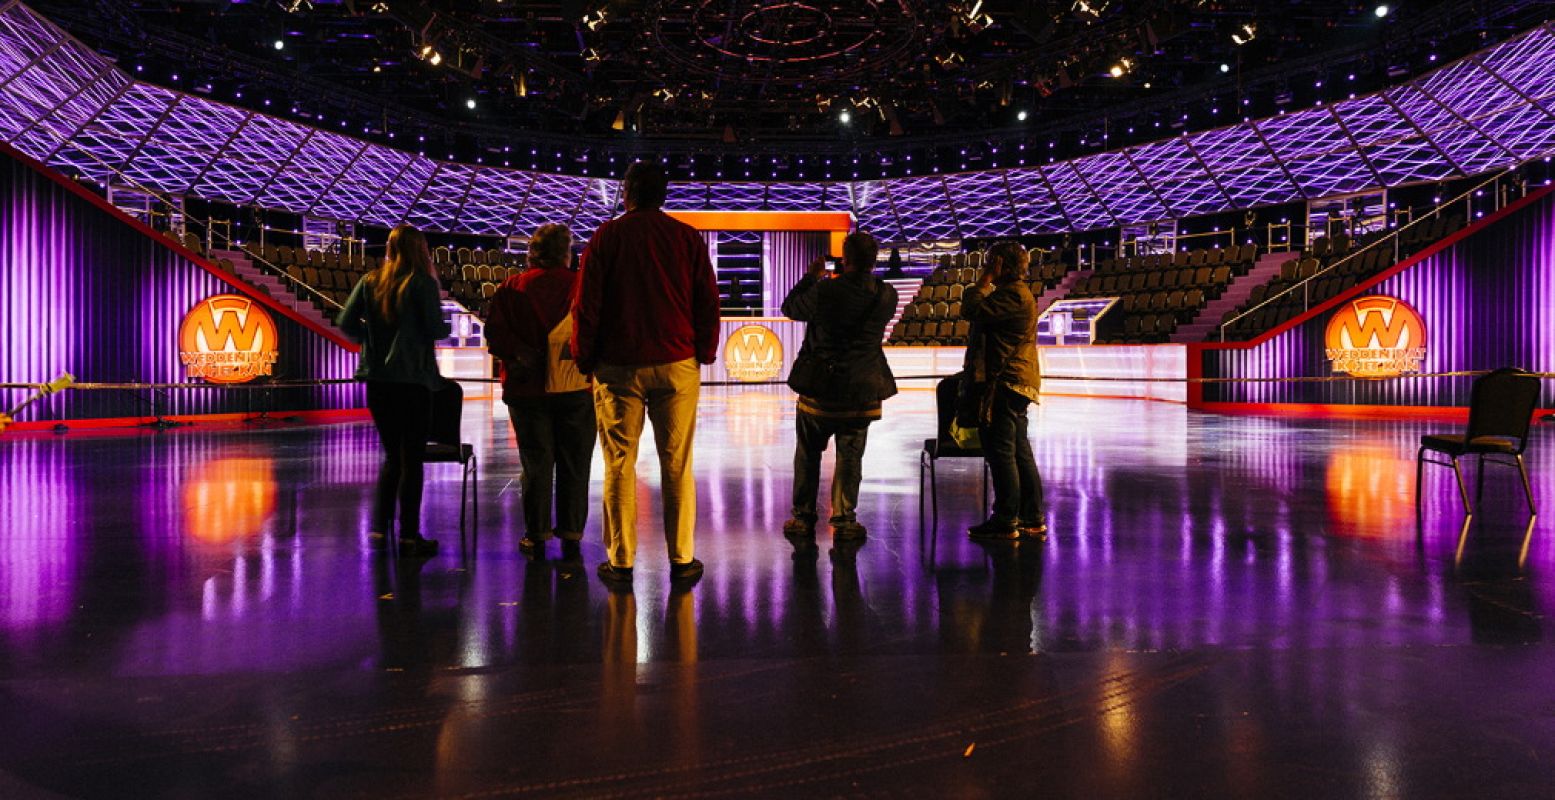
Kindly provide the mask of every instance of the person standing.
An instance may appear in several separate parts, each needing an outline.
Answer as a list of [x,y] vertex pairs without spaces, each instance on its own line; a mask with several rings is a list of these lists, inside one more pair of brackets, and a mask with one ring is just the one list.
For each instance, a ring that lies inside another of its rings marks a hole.
[[784,534],[802,551],[814,546],[821,459],[829,440],[835,439],[837,450],[831,492],[830,524],[836,539],[862,539],[868,534],[856,515],[869,424],[882,417],[882,401],[896,394],[898,389],[882,348],[885,329],[896,312],[898,296],[894,287],[871,275],[879,251],[875,239],[867,233],[853,233],[843,240],[843,274],[827,280],[824,257],[812,262],[806,275],[793,287],[782,304],[783,313],[791,319],[807,323],[804,339],[787,384],[798,393],[792,515],[784,526]]
[[696,230],[662,212],[669,184],[661,165],[642,161],[629,167],[623,181],[625,213],[599,226],[586,247],[572,309],[575,322],[574,351],[580,371],[593,376],[595,411],[605,469],[603,511],[604,538],[609,558],[597,570],[606,583],[630,584],[636,551],[636,457],[645,415],[651,420],[660,463],[664,526],[673,582],[694,582],[703,574],[703,563],[695,558],[696,492],[692,473],[692,449],[700,384],[700,364],[714,363],[718,343],[720,298],[707,246]]
[[1029,253],[1015,242],[999,242],[988,251],[978,283],[962,297],[962,316],[972,324],[965,359],[958,412],[962,426],[978,427],[983,453],[993,475],[994,503],[991,518],[969,529],[974,539],[1012,539],[1021,536],[1037,537],[1045,533],[1041,478],[1034,459],[1029,436],[1028,406],[1039,401],[1040,373],[1036,347],[1037,305],[1024,279],[1029,260]]
[[[519,448],[525,532],[518,545],[523,554],[544,557],[545,542],[554,535],[562,540],[565,557],[576,557],[587,515],[590,464],[594,450],[595,420],[590,381],[577,370],[571,349],[573,327],[569,307],[577,274],[570,269],[572,237],[566,225],[550,224],[539,227],[529,241],[526,272],[507,279],[493,296],[485,331],[490,353],[501,361],[503,393]],[[551,518],[555,488],[555,524]]]
[[429,557],[437,553],[437,541],[422,537],[420,516],[425,452],[429,434],[432,393],[446,386],[435,361],[434,343],[450,334],[450,327],[442,316],[439,291],[426,238],[417,228],[402,224],[390,232],[382,265],[359,280],[336,319],[336,324],[363,348],[356,378],[367,383],[367,403],[385,453],[373,501],[369,538],[374,544],[387,542],[392,534],[396,499],[399,507],[399,545],[402,556]]

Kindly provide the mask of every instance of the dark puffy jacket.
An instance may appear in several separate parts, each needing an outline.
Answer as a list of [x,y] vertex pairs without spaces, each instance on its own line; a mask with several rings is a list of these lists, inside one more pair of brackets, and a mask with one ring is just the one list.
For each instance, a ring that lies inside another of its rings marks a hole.
[[975,288],[965,293],[962,302],[962,316],[972,324],[963,368],[973,384],[993,384],[1005,387],[1034,401],[1039,399],[1040,373],[1036,344],[1037,308],[1035,299],[1024,281],[1012,280],[987,288]]
[[[896,312],[898,297],[895,288],[867,273],[849,272],[832,279],[819,279],[808,275],[797,283],[784,300],[781,311],[789,318],[807,323],[804,340],[788,381],[795,390],[819,400],[841,403],[871,404],[896,395],[897,386],[882,349],[885,328]],[[825,384],[825,391],[795,385],[794,375],[816,375],[821,364],[834,365],[839,378]]]

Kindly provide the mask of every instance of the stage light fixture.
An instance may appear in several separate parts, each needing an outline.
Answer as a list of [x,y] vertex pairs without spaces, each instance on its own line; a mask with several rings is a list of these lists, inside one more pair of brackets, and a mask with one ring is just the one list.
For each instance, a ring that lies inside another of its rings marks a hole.
[[1229,73],[1231,69],[1230,65],[1227,63],[1220,63],[1219,69],[1221,73]]
[[1028,112],[1025,110],[1020,110],[1017,114],[1017,120],[1023,122],[1028,119]]
[[852,116],[849,110],[843,110],[839,115],[839,120],[843,125],[851,124]]
[[1376,17],[1380,19],[1388,16],[1391,10],[1387,4],[1380,4],[1375,8],[1374,13]]
[[465,103],[467,109],[474,110],[477,106],[477,101],[473,98],[468,98]]
[[1244,45],[1254,40],[1257,32],[1256,23],[1245,23],[1233,32],[1231,37],[1234,43],[1239,46]]
[[283,39],[276,39],[273,43],[273,48],[278,51],[285,49],[285,43]]

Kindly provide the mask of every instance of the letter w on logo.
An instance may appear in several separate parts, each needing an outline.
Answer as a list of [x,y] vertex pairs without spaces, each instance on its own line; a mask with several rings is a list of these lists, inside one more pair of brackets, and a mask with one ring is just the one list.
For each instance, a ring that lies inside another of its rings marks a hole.
[[213,351],[224,351],[230,344],[237,352],[251,352],[262,329],[259,315],[252,313],[246,314],[246,322],[241,320],[237,309],[228,308],[223,310],[207,305],[208,313],[200,315],[195,322],[198,335],[202,335],[208,347]]
[[[732,360],[744,363],[766,363],[775,359],[775,348],[764,334],[744,334],[739,344],[731,352]],[[766,347],[761,349],[765,340]]]
[[[1354,315],[1348,315],[1340,321],[1341,328],[1348,336],[1352,347],[1391,349],[1398,348],[1403,337],[1409,326],[1409,315],[1395,310],[1390,320],[1386,320],[1382,308],[1368,308],[1354,307]],[[1420,342],[1410,342],[1418,346]]]

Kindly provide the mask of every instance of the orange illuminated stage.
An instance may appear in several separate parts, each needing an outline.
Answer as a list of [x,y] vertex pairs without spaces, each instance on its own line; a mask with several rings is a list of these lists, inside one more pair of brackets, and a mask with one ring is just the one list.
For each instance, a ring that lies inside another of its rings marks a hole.
[[769,211],[706,211],[665,209],[667,214],[702,231],[829,232],[830,256],[841,257],[842,241],[853,226],[853,215],[849,212]]

